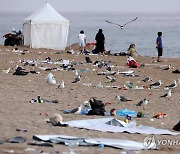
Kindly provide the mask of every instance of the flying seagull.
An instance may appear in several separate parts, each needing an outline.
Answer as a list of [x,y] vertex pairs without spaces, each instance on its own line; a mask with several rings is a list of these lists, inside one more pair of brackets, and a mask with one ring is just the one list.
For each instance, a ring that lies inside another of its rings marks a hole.
[[132,22],[133,22],[139,18],[137,16],[136,18],[128,22],[123,25],[122,25],[108,21],[109,20],[104,20],[108,23],[113,24],[118,26],[122,29],[128,24]]

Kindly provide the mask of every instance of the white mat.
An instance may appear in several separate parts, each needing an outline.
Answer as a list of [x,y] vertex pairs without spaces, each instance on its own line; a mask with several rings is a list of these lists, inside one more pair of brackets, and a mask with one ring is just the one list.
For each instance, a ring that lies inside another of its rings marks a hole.
[[[131,133],[146,134],[151,135],[149,134],[154,134],[171,135],[180,135],[180,133],[172,132],[168,130],[162,129],[158,129],[153,127],[138,125],[140,126],[134,126],[134,124],[130,123],[128,125],[124,125],[124,122],[113,118],[100,118],[98,119],[90,119],[80,120],[68,121],[67,124],[71,127],[82,128],[91,130],[95,130],[105,132],[126,132]],[[107,123],[111,123],[113,125],[105,124]],[[123,125],[125,126],[122,126]]]
[[144,143],[128,140],[113,139],[101,138],[81,138],[72,136],[58,135],[34,135],[33,138],[38,140],[45,141],[49,141],[53,143],[64,143],[65,145],[74,146],[84,146],[101,145],[108,146],[116,148],[124,149],[129,150],[141,150],[146,149],[143,144]]

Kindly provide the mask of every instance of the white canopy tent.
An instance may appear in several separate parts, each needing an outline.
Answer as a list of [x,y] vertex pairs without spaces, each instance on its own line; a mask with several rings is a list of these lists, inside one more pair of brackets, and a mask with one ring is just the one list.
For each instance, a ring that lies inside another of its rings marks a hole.
[[69,20],[68,20],[59,14],[55,9],[51,7],[49,3],[45,2],[47,3],[39,10],[27,18],[25,20],[24,18],[25,22],[23,25],[24,43],[24,45],[30,46],[32,48],[45,48],[59,50],[64,50],[66,46],[68,36],[69,28]]

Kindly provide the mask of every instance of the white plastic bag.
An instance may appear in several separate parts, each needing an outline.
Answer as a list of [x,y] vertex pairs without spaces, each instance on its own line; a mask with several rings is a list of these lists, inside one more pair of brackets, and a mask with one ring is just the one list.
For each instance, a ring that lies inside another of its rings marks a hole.
[[46,78],[45,78],[48,84],[56,84],[56,79],[55,79],[53,74],[51,73],[50,72]]

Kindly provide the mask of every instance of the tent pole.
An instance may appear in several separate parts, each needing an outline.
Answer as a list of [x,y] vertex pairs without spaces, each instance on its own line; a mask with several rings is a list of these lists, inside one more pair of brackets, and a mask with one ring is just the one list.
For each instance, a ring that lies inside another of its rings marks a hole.
[[71,51],[71,26],[69,24],[69,45]]

